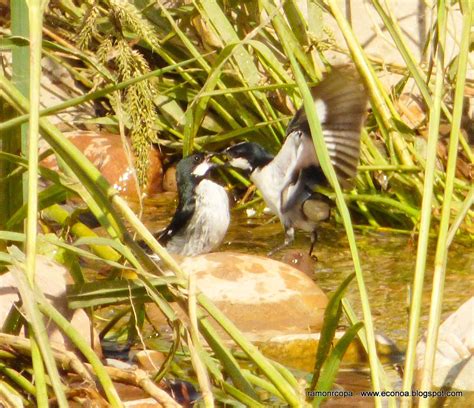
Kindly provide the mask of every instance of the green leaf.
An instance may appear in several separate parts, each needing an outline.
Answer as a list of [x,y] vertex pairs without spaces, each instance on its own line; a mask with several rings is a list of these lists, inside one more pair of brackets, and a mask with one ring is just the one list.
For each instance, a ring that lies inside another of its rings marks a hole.
[[[95,282],[88,282],[81,284],[68,285],[67,291],[68,295],[68,306],[72,309],[82,308],[101,305],[102,306],[123,303],[133,301],[145,302],[152,300],[148,294],[146,285],[139,280],[104,280]],[[179,281],[173,277],[165,278],[162,277],[150,279],[152,286],[169,298],[170,294],[166,286],[170,284],[175,284]]]
[[0,231],[0,240],[10,241],[23,242],[24,242],[25,238],[25,234],[17,232],[5,231]]
[[[316,386],[316,391],[324,392],[331,390],[333,384],[339,369],[340,364],[347,349],[359,331],[363,327],[363,323],[359,322],[349,328],[343,336],[337,343],[333,350],[325,362],[323,367],[322,374],[320,377]],[[319,407],[321,403],[326,397],[320,396],[316,396],[313,402],[313,407]]]
[[320,376],[321,369],[331,347],[342,313],[342,308],[341,301],[345,291],[348,286],[355,277],[355,273],[352,273],[341,283],[330,299],[326,308],[317,351],[315,365],[313,372],[313,379],[311,385],[310,390],[314,390]]
[[[58,184],[54,184],[49,186],[38,194],[38,210],[41,210],[50,206],[57,203],[61,202],[65,200],[67,196],[67,189],[63,186]],[[16,211],[8,221],[6,227],[10,229],[17,225],[25,219],[27,215],[28,204],[26,202],[21,208]]]
[[224,344],[220,336],[212,326],[207,319],[199,319],[200,330],[209,345],[223,366],[226,372],[231,378],[233,383],[240,391],[246,395],[246,398],[254,399],[258,399],[258,396],[249,382],[243,375],[237,361],[230,351]]
[[[203,11],[203,18],[211,22],[219,34],[226,45],[238,43],[240,42],[238,35],[235,31],[229,20],[223,12],[218,3],[214,0],[201,0],[199,3]],[[261,78],[253,59],[246,49],[242,45],[238,45],[234,57],[241,72],[246,82],[252,86],[258,84]]]
[[29,44],[29,39],[25,37],[17,36],[5,36],[7,37],[0,38],[0,50],[6,50],[11,51],[12,48],[19,46],[28,46]]

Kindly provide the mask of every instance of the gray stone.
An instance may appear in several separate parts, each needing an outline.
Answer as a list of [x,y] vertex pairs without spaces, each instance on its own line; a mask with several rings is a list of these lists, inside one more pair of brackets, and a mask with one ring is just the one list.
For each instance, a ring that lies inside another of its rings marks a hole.
[[[437,346],[433,379],[433,384],[437,387],[450,387],[461,390],[474,391],[474,361],[473,357],[474,349],[474,297],[472,297],[463,304],[442,323],[439,328],[438,342]],[[426,348],[426,335],[418,344],[416,349],[417,355],[416,365],[417,371],[417,380],[420,381],[424,362],[424,356]]]
[[[92,344],[91,339],[90,320],[87,314],[82,309],[72,310],[67,307],[66,286],[70,278],[67,269],[63,266],[52,260],[39,254],[36,259],[36,270],[35,279],[38,287],[55,308],[65,317],[87,342],[90,346]],[[16,281],[13,272],[9,271],[0,276],[0,328],[9,314],[10,310],[14,303],[20,300],[20,297]],[[46,322],[47,331],[51,344],[59,348],[64,348],[70,351],[75,350],[74,346],[70,342],[52,322]],[[94,346],[96,346],[96,352],[100,353],[100,344],[97,336],[94,341]],[[22,270],[17,272],[24,273]]]

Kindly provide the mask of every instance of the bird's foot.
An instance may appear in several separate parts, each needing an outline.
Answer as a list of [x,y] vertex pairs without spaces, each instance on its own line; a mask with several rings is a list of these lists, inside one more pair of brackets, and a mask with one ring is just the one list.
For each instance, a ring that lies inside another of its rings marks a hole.
[[285,241],[283,244],[277,246],[268,252],[267,255],[269,257],[271,257],[276,253],[287,247],[290,244]]
[[317,256],[313,254],[313,251],[318,237],[317,232],[316,230],[313,230],[311,234],[311,243],[309,251],[309,256],[316,261],[317,261]]
[[294,228],[289,228],[285,229],[285,238],[284,243],[272,249],[272,250],[266,255],[270,257],[272,256],[276,253],[290,245],[294,240],[295,233]]

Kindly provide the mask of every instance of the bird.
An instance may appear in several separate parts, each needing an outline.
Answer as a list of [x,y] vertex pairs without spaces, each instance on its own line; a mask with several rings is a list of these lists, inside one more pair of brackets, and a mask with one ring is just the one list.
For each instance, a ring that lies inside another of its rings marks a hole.
[[[266,204],[272,212],[278,216],[284,228],[285,234],[284,242],[269,253],[271,255],[291,244],[295,237],[295,228],[311,233],[310,255],[312,254],[317,237],[317,230],[320,223],[330,218],[331,200],[323,194],[313,192],[316,186],[330,186],[322,170],[315,150],[307,117],[304,108],[300,107],[288,125],[284,142],[278,153],[274,156],[257,143],[251,142],[242,142],[229,147],[221,153],[227,160],[227,165],[249,173],[250,179],[260,191]],[[343,188],[350,188],[356,175],[360,152],[360,135],[367,113],[368,98],[363,86],[358,80],[338,69],[335,69],[329,73],[315,86],[310,89],[322,129],[322,134],[339,182]]]
[[210,171],[218,166],[211,161],[213,154],[205,154],[200,152],[189,156],[179,161],[176,168],[176,178],[178,193],[178,205],[170,224],[155,236],[159,242],[171,253],[186,256],[193,256],[210,252],[214,250],[222,243],[230,223],[229,200],[226,190],[219,184],[210,179]]

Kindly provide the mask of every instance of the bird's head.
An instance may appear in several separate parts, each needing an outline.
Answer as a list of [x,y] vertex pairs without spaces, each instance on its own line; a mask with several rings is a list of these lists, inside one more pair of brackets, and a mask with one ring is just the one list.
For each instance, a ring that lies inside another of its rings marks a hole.
[[196,179],[200,180],[207,177],[208,173],[218,165],[214,164],[211,160],[214,154],[208,154],[200,152],[186,157],[179,162],[176,169],[178,183],[181,179],[184,183],[185,180]]
[[267,165],[271,161],[273,160],[273,156],[266,151],[263,147],[256,143],[246,142],[241,142],[226,149],[221,153],[226,157],[228,165],[245,171],[251,173],[256,169]]

